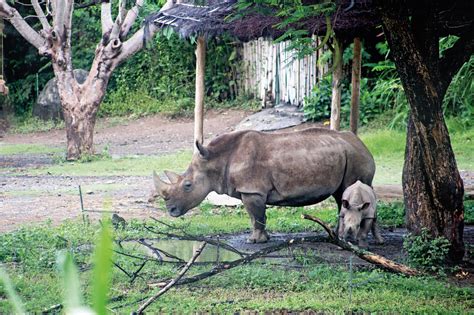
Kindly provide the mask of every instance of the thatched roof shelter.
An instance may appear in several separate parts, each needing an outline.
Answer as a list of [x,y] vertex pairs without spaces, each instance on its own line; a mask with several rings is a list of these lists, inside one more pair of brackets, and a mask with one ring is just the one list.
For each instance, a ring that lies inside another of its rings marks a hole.
[[[235,5],[238,0],[204,0],[198,1],[186,0],[179,3],[174,3],[172,7],[150,15],[147,19],[147,23],[153,23],[161,28],[172,27],[181,37],[202,36],[210,39],[223,33],[227,33],[243,41],[250,41],[262,37],[277,38],[284,33],[286,29],[280,29],[274,26],[280,22],[282,18],[272,15],[257,13],[250,13],[239,19],[226,19],[237,11]],[[363,36],[373,32],[376,26],[381,23],[376,14],[372,0],[361,0],[357,1],[345,0],[338,0],[336,12],[331,16],[332,27],[336,33],[343,34],[349,38],[356,36]],[[302,26],[308,30],[310,34],[324,35],[326,31],[326,23],[324,15],[312,17],[300,22]]]
[[225,18],[233,12],[236,0],[228,0],[220,1],[216,0],[196,1],[189,0],[174,4],[171,8],[160,11],[151,15],[147,18],[147,22],[151,22],[162,28],[169,27],[173,28],[181,37],[186,38],[193,36],[202,36],[206,38],[211,38],[219,35],[228,30],[228,23],[225,22]]

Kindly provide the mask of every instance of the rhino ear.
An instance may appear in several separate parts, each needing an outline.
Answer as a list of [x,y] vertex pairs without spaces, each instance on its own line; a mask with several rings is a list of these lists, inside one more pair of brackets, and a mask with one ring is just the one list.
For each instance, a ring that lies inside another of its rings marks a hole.
[[161,179],[154,170],[153,173],[153,178],[156,191],[162,198],[165,191],[166,192],[169,186],[169,184],[168,184],[161,180]]
[[350,207],[349,202],[346,200],[342,200],[342,205],[344,208],[349,209]]
[[207,160],[208,159],[209,159],[210,154],[208,149],[203,146],[199,141],[196,141],[196,146],[198,150],[201,157]]
[[169,171],[165,170],[164,172],[166,176],[169,180],[171,184],[175,184],[176,183],[180,180],[181,176],[178,174],[171,171]]

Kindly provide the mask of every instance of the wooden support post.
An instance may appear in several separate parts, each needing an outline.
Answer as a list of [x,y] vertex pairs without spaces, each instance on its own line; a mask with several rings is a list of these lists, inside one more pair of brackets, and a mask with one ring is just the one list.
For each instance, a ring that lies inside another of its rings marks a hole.
[[335,39],[334,44],[333,61],[334,65],[332,80],[332,96],[331,105],[330,130],[340,130],[340,125],[341,99],[342,72],[343,61],[342,57],[343,49],[342,41]]
[[360,92],[361,72],[361,43],[360,38],[356,37],[354,39],[353,55],[352,66],[352,85],[351,100],[350,123],[350,130],[355,134],[357,134],[359,115]]
[[[205,65],[206,47],[206,43],[204,37],[200,36],[197,41],[196,56],[196,71],[195,100],[194,123],[194,143],[198,141],[203,144],[203,118],[204,104],[205,82]],[[197,149],[195,145],[194,151],[196,152]]]

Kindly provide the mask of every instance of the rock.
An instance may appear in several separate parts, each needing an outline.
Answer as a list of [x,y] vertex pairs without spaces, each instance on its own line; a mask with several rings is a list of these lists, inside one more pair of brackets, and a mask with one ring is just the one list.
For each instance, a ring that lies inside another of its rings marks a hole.
[[[60,99],[55,78],[52,78],[46,85],[41,92],[36,103],[33,108],[33,116],[37,117],[43,120],[62,120],[63,116],[61,106]],[[88,73],[87,71],[80,69],[76,69],[74,72],[76,79],[79,83],[83,83],[87,77]]]
[[206,198],[206,200],[211,204],[217,206],[238,206],[242,204],[241,200],[225,195],[218,194],[215,192],[210,192]]
[[265,109],[246,118],[235,127],[235,130],[249,130],[268,131],[277,130],[294,126],[304,123],[304,114],[298,107],[289,105],[279,105],[273,108]]

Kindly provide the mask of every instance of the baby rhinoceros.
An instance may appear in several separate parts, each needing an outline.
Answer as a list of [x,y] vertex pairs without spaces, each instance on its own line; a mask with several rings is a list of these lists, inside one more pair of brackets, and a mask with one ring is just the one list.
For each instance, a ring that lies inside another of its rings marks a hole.
[[357,241],[359,247],[368,248],[367,236],[370,230],[371,230],[377,244],[383,244],[384,240],[381,236],[376,220],[376,198],[373,189],[359,180],[344,191],[342,198],[342,207],[339,216],[339,227],[338,232],[339,238],[346,240],[350,235]]

